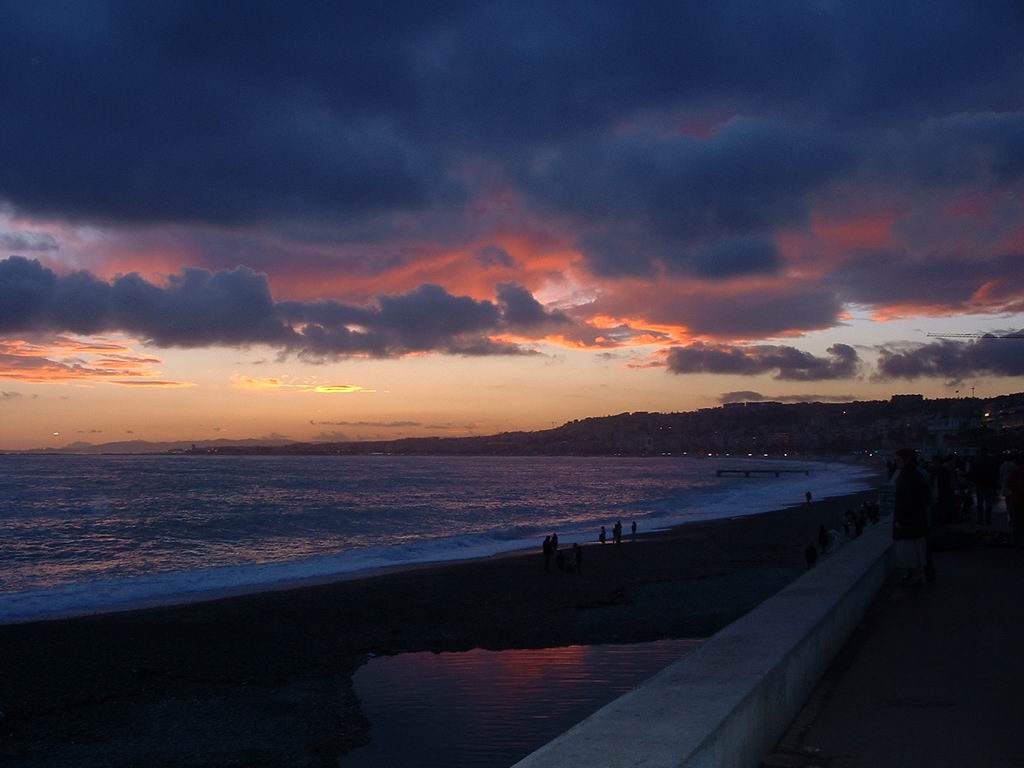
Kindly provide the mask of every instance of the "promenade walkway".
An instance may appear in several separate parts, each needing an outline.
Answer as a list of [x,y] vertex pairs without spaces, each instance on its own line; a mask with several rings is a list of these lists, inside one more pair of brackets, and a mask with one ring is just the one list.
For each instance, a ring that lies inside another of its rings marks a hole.
[[972,548],[935,552],[938,582],[924,587],[889,586],[882,591],[863,622],[772,755],[765,757],[764,766],[843,768],[1007,768],[1024,766],[1024,550],[980,538]]

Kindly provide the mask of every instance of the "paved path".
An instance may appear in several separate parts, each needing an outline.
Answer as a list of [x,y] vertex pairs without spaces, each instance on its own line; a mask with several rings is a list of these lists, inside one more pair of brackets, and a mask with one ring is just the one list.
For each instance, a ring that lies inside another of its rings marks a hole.
[[1024,768],[1024,550],[982,541],[968,549],[935,552],[938,583],[923,587],[893,586],[884,590],[860,627],[773,755],[766,757],[764,766],[821,766],[827,768],[907,768],[918,765],[933,768]]

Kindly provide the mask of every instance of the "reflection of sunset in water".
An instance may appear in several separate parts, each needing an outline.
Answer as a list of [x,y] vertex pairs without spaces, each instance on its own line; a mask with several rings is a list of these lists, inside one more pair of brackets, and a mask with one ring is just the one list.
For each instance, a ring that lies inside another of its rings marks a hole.
[[460,653],[413,653],[371,660],[354,675],[354,686],[363,709],[372,726],[371,744],[350,754],[341,763],[346,768],[420,766],[508,766],[692,650],[700,640],[665,640],[633,645],[578,646],[494,652],[478,649]]

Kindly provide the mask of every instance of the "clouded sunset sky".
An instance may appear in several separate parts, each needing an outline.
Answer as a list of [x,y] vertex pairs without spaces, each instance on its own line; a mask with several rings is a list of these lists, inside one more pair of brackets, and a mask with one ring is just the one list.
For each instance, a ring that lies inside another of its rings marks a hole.
[[468,3],[54,2],[13,0],[0,5],[0,449],[57,446],[73,442],[263,437],[328,440],[475,434],[546,427],[574,418],[638,410],[690,410],[734,399],[884,399],[895,392],[996,394],[1024,390],[1024,341],[936,339],[932,332],[1017,332],[1024,325],[1024,5],[1018,2],[552,2]]

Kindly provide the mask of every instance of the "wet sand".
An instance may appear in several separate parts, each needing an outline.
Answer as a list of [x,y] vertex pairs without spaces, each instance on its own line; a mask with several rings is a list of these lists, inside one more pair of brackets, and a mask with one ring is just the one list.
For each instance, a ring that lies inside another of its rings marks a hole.
[[369,654],[548,647],[575,644],[622,643],[710,635],[759,603],[804,571],[803,548],[814,540],[819,524],[836,527],[843,511],[874,495],[872,491],[773,512],[723,521],[696,523],[618,544],[585,546],[583,574],[544,572],[541,552],[505,556],[180,606],[0,627],[0,761],[26,766],[336,766],[341,755],[369,739],[370,729],[351,687],[351,675]]

